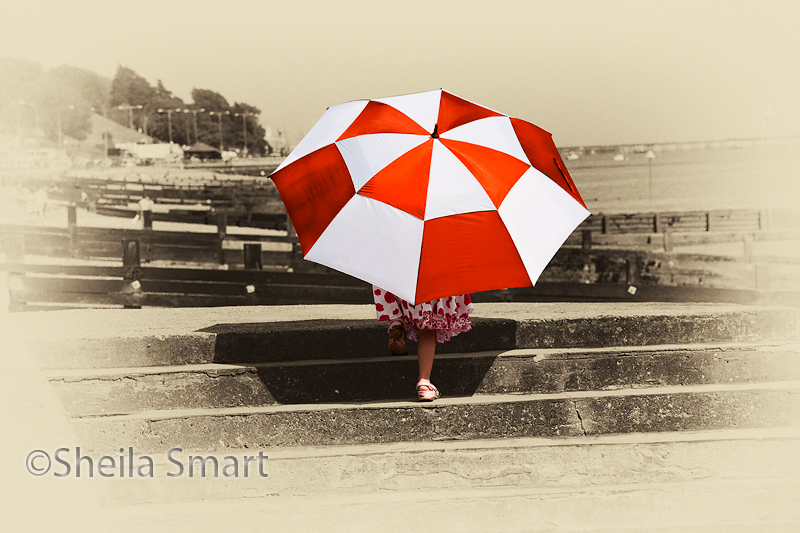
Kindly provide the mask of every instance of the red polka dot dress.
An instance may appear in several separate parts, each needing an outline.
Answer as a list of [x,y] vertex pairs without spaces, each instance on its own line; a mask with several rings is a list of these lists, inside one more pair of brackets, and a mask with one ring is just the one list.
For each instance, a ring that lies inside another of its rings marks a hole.
[[471,329],[469,315],[474,309],[469,294],[448,297],[421,303],[415,306],[376,286],[372,286],[378,320],[385,321],[398,320],[403,323],[406,333],[406,337],[414,341],[418,341],[418,329],[436,329],[436,343],[444,343],[454,336]]

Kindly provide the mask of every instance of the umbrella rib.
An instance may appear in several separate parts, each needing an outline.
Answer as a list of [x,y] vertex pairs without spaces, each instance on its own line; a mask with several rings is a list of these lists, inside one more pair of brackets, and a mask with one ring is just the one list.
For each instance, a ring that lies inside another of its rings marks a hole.
[[567,179],[564,173],[561,169],[556,158],[553,158],[553,160],[562,177],[572,193],[574,194],[577,191],[575,191],[570,183],[570,180]]

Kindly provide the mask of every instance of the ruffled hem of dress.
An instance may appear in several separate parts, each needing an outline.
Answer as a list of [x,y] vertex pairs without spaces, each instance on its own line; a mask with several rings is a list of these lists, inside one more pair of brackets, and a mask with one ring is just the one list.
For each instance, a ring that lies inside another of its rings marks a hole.
[[462,314],[454,318],[445,317],[431,313],[425,313],[421,319],[412,319],[404,315],[398,318],[404,324],[407,338],[415,342],[419,341],[419,329],[436,329],[436,343],[442,343],[447,342],[454,336],[472,329],[468,313]]

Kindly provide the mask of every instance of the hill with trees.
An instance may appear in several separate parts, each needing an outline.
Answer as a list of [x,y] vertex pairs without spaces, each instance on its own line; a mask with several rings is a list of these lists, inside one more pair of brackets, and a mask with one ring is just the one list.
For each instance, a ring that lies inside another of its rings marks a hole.
[[245,151],[251,155],[267,155],[272,151],[265,138],[266,132],[255,117],[261,113],[257,107],[243,102],[229,103],[224,96],[210,89],[192,89],[192,102],[185,102],[166,88],[159,79],[154,86],[130,68],[119,66],[113,81],[90,71],[69,66],[63,66],[46,71],[37,63],[10,58],[0,58],[0,133],[11,135],[32,131],[41,132],[56,143],[65,135],[80,140],[85,139],[91,128],[90,113],[105,114],[108,118],[164,142],[173,142],[183,145],[191,145],[200,142],[225,150]]

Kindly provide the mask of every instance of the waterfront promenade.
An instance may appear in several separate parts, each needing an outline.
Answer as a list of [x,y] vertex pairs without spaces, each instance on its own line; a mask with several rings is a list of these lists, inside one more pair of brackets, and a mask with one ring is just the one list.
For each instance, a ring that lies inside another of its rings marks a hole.
[[[459,354],[442,355],[437,366],[444,398],[428,405],[388,396],[394,388],[383,386],[389,366],[413,364],[413,357],[384,358],[381,326],[373,321],[372,306],[310,306],[201,309],[87,310],[8,315],[2,329],[5,358],[2,367],[3,478],[2,503],[7,522],[30,531],[215,531],[224,527],[247,531],[408,531],[422,515],[429,527],[442,531],[795,531],[800,522],[795,502],[800,492],[798,396],[800,341],[797,310],[706,304],[573,304],[476,304],[475,329]],[[155,458],[156,478],[121,477],[113,467],[110,479],[34,476],[24,469],[30,452],[80,447],[96,459],[103,453],[118,459],[120,446]],[[266,453],[268,478],[166,478],[165,449],[169,447],[221,456]],[[261,354],[278,360],[256,364],[261,382],[285,403],[222,408],[215,402],[243,401],[246,388],[227,387],[200,398],[241,363],[215,363],[225,324],[237,325],[225,341],[229,355]],[[328,379],[343,393],[369,389],[373,399],[296,405],[285,394],[303,394],[312,382]],[[308,320],[334,321],[327,364],[303,344]],[[550,377],[524,386],[553,387],[549,392],[503,394],[538,368]],[[167,403],[160,408],[126,402],[128,415],[111,406],[129,390],[141,399]],[[373,366],[374,389],[358,369],[350,380],[335,370],[343,366]],[[267,376],[283,367],[307,378],[279,385]],[[476,395],[452,394],[452,381],[482,383]],[[286,342],[269,341],[270,350],[259,352],[257,336],[282,331]],[[260,441],[282,417],[288,417],[282,439]],[[382,419],[400,429],[408,420],[416,420],[416,430],[386,433]],[[364,353],[337,353],[337,348],[356,343]],[[250,418],[233,434],[225,424]],[[329,431],[317,415],[334,413]],[[486,340],[500,350],[474,352]],[[89,387],[75,397],[68,390],[72,386]],[[492,417],[478,415],[481,409],[494,409]],[[339,444],[323,443],[338,434]]]

